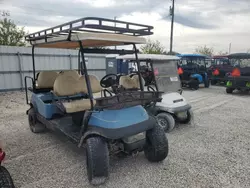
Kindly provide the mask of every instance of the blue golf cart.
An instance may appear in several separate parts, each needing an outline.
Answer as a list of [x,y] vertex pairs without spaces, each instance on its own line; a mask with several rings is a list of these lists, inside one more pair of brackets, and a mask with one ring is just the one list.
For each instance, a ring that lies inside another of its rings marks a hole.
[[[51,28],[27,35],[25,38],[32,46],[33,72],[33,77],[25,76],[26,99],[29,106],[27,112],[30,129],[34,133],[44,132],[48,129],[61,133],[77,143],[79,148],[86,146],[86,156],[88,178],[91,184],[97,185],[105,182],[109,175],[109,155],[121,152],[127,154],[133,154],[143,151],[147,159],[152,162],[158,162],[164,160],[168,154],[168,141],[164,131],[153,116],[148,114],[143,107],[145,104],[152,105],[162,100],[161,96],[162,92],[154,91],[144,91],[140,78],[139,90],[130,90],[133,86],[130,81],[125,78],[120,81],[117,87],[111,84],[118,91],[113,94],[102,86],[106,86],[105,80],[117,75],[110,74],[105,76],[100,80],[94,75],[89,75],[84,56],[86,53],[103,54],[135,54],[138,63],[136,44],[143,44],[147,41],[141,36],[152,35],[152,26],[138,24],[116,20],[92,17],[87,17],[70,22]],[[36,73],[35,64],[35,55],[34,51],[36,47],[74,49],[79,48],[78,61],[78,71],[74,70],[63,70],[59,72],[50,70]],[[94,48],[97,47],[112,46],[113,45],[132,45],[134,50],[117,50]],[[107,23],[116,23],[122,26],[116,27],[111,26]],[[28,88],[27,83],[28,78],[32,81],[32,86]],[[31,98],[28,97],[28,90],[32,93]],[[136,26],[138,29],[130,29]],[[109,92],[110,96],[104,95]],[[114,34],[115,31],[120,34]]]
[[208,56],[197,54],[179,54],[181,55],[176,55],[181,58],[181,59],[178,64],[178,71],[181,81],[182,87],[188,87],[196,90],[198,89],[200,84],[204,84],[205,87],[208,88],[210,84],[209,83],[209,79],[207,71],[207,62],[210,58]]

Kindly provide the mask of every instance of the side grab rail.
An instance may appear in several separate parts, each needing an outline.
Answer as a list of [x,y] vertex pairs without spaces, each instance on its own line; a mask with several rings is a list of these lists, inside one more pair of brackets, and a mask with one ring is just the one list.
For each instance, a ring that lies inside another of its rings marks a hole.
[[31,79],[32,83],[33,86],[34,80],[33,78],[29,76],[25,76],[25,85],[26,99],[26,104],[30,104],[28,100],[28,90],[27,83],[27,79]]

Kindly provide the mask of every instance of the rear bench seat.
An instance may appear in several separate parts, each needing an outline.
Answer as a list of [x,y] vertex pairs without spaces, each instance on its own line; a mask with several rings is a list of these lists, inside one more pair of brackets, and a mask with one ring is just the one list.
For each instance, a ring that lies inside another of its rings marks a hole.
[[[36,85],[36,92],[49,92],[54,89],[53,88],[54,83],[59,73],[55,71],[42,71],[37,74]],[[73,76],[74,78],[78,78],[81,76],[76,72],[78,71],[72,70],[68,70],[64,71],[60,71],[68,75]]]
[[[53,92],[57,97],[67,97],[85,93],[89,93],[88,92],[84,76],[81,76],[77,77],[73,75],[71,75],[65,72],[61,72],[57,77],[54,83]],[[80,99],[73,99],[69,101],[63,101],[58,103],[58,107],[65,113],[72,113],[79,112],[91,109],[91,104],[89,99],[86,99],[82,98]],[[92,92],[95,93],[101,92],[102,89],[98,80],[94,75],[89,75],[91,79],[90,78],[91,89],[92,87]],[[93,104],[95,105],[97,101],[93,100]]]
[[53,88],[54,82],[56,79],[58,75],[58,73],[54,71],[42,71],[37,74],[36,87],[36,92],[48,92],[52,90]]

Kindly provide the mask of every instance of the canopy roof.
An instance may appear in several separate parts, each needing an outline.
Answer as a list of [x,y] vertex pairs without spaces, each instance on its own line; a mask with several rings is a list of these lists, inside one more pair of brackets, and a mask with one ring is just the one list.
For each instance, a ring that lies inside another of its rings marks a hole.
[[185,57],[188,58],[193,58],[191,57],[196,58],[204,58],[209,59],[210,57],[205,55],[199,54],[180,54],[176,56],[183,58]]
[[[176,56],[170,55],[153,54],[152,54],[138,54],[138,60],[179,60],[180,58]],[[116,59],[132,60],[135,60],[135,54],[129,54],[125,55],[117,56]]]
[[[54,48],[70,48],[74,49],[78,47],[80,40],[84,47],[99,47],[119,45],[133,44],[142,44],[146,43],[146,39],[139,36],[152,35],[153,33],[151,30],[154,28],[151,26],[145,25],[115,20],[93,17],[87,17],[76,20],[60,25],[30,34],[25,36],[25,40],[30,42],[31,44],[39,47]],[[120,26],[114,27],[115,24],[119,24]],[[92,23],[87,23],[87,21],[92,21]],[[109,25],[112,24],[112,26]]]

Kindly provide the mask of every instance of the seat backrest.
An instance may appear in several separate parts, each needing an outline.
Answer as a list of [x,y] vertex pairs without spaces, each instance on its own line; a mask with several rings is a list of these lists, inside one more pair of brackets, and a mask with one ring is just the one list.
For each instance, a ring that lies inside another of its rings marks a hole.
[[40,71],[42,72],[38,73],[37,80],[37,88],[53,88],[54,83],[58,75],[58,73],[54,71]]
[[[93,93],[97,93],[102,91],[102,87],[100,86],[100,82],[98,78],[94,75],[88,75],[89,77],[91,88]],[[85,77],[84,75],[80,77],[80,80],[84,87],[85,88],[87,88],[86,81],[85,82]]]
[[133,75],[132,79],[129,75],[123,75],[125,76],[120,76],[119,83],[119,85],[123,86],[125,89],[138,89],[138,82],[136,78],[135,79]]
[[[140,89],[140,84],[139,75],[133,75],[132,78],[137,85],[137,88]],[[141,76],[143,86],[145,86],[145,81],[143,77]]]
[[75,79],[79,79],[79,78],[81,75],[80,76],[76,70],[65,70],[60,72],[65,74],[63,75],[68,75],[74,77]]
[[75,74],[72,74],[72,75],[67,72],[60,72],[55,81],[53,91],[56,96],[71,96],[76,95],[82,93],[87,93],[87,88],[85,84],[84,86],[80,80],[80,77],[76,77]]

